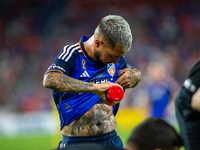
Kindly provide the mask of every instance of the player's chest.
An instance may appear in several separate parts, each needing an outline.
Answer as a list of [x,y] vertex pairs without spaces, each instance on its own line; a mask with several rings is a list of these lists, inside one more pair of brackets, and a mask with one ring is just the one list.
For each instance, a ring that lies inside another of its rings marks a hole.
[[74,70],[72,74],[72,77],[80,80],[94,82],[104,82],[112,80],[116,77],[119,71],[119,64],[116,65],[112,63],[107,65],[103,67],[100,67],[96,65],[86,58],[84,57],[78,57],[77,60]]

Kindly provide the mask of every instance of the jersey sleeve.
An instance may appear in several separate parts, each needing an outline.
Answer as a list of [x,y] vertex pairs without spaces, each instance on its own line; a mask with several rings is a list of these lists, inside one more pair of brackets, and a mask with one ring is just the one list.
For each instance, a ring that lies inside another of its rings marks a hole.
[[72,73],[76,64],[77,52],[76,50],[79,48],[78,44],[73,44],[75,45],[72,45],[68,46],[70,45],[65,46],[62,50],[54,60],[54,61],[48,69],[47,68],[46,74],[48,74],[50,72],[56,72],[68,75],[70,76]]

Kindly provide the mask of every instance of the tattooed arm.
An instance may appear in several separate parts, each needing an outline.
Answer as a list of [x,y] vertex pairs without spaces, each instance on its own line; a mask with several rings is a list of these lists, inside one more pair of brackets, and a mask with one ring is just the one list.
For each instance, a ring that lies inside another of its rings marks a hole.
[[94,93],[96,94],[103,99],[105,99],[105,91],[111,87],[111,86],[116,85],[116,83],[106,82],[100,84],[96,84],[75,79],[63,74],[55,72],[50,72],[44,76],[43,85],[44,87],[49,88],[56,91],[72,93]]
[[118,77],[119,77],[115,83],[117,83],[121,85],[124,89],[128,88],[132,88],[136,86],[140,81],[142,78],[141,72],[134,68],[132,69],[124,69],[119,71]]
[[56,91],[72,93],[87,92],[89,92],[94,84],[95,83],[83,82],[79,80],[74,79],[66,75],[59,73],[52,72],[50,73],[49,73],[44,76],[43,85],[44,87],[52,89]]

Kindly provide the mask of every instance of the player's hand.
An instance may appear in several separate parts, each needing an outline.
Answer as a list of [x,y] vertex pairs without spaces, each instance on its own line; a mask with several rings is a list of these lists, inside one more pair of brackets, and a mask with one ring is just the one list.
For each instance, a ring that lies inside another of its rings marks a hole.
[[136,86],[140,81],[142,78],[141,72],[134,68],[133,69],[129,69],[125,68],[127,69],[120,70],[118,76],[118,78],[115,83],[117,83],[121,85],[124,89],[128,88],[132,88]]
[[106,100],[106,91],[111,87],[116,85],[121,87],[119,84],[115,83],[113,83],[108,81],[100,84],[95,84],[96,88],[94,89],[96,89],[94,93],[98,96],[102,98],[104,100]]

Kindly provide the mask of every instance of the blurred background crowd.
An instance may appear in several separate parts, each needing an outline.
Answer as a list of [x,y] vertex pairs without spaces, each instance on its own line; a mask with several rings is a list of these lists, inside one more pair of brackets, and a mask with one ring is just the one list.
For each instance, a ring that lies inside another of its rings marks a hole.
[[[124,17],[128,22],[132,30],[133,38],[133,44],[131,49],[125,56],[129,64],[141,71],[143,78],[139,85],[136,88],[127,90],[126,95],[121,105],[123,106],[136,107],[142,106],[146,107],[151,115],[151,101],[155,102],[163,98],[163,92],[160,88],[164,88],[169,95],[163,106],[170,102],[180,88],[190,69],[193,64],[200,56],[200,1],[196,0],[168,0],[164,1],[156,0],[138,0],[134,1],[130,0],[60,0],[0,0],[0,112],[29,112],[48,111],[52,109],[52,91],[42,86],[43,75],[55,58],[65,45],[76,43],[83,35],[89,37],[92,35],[101,18],[109,14],[115,14]],[[167,113],[174,112],[170,110]],[[169,109],[174,107],[168,107]]]

